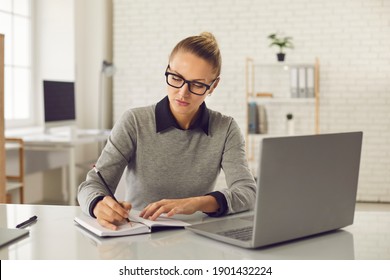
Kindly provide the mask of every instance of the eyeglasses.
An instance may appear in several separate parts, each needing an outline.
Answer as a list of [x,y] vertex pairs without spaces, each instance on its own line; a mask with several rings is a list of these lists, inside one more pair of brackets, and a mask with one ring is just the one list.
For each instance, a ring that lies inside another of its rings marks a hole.
[[[211,87],[213,84],[218,78],[212,81],[210,85],[201,82],[195,81],[189,81],[185,79],[179,75],[166,71],[165,73],[166,79],[167,84],[175,88],[179,88],[183,87],[185,83],[187,83],[189,91],[193,94],[200,96],[204,95]],[[169,69],[169,65],[168,64],[167,70]]]

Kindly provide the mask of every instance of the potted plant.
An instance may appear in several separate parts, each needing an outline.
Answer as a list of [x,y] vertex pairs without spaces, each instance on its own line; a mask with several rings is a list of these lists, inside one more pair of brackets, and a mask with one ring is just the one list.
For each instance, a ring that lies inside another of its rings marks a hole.
[[283,62],[285,58],[285,54],[283,51],[284,48],[290,48],[292,49],[294,47],[292,41],[293,38],[291,37],[280,37],[275,33],[271,34],[267,37],[271,40],[271,45],[270,43],[269,47],[275,46],[274,45],[279,47],[279,53],[277,53],[278,62],[279,61]]

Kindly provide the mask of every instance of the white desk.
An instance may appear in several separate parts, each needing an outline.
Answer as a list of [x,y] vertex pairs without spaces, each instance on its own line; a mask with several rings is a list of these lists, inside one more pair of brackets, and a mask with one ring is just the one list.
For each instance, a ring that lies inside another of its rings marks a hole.
[[[46,259],[131,259],[154,260],[159,259],[200,260],[217,259],[221,260],[252,259],[361,259],[390,260],[390,212],[356,212],[354,225],[326,234],[259,249],[245,249],[206,238],[184,229],[167,230],[143,235],[114,238],[99,238],[78,227],[73,221],[74,217],[80,213],[80,208],[76,206],[15,205],[0,204],[0,227],[12,227],[34,215],[38,215],[38,221],[29,228],[30,232],[28,236],[0,249],[0,259]],[[204,219],[214,219],[201,214],[188,217],[190,222],[198,222]]]
[[[25,153],[26,161],[25,168],[27,173],[40,171],[40,169],[43,169],[42,165],[44,165],[43,161],[51,162],[50,166],[53,168],[61,166],[67,166],[67,173],[69,173],[62,177],[70,178],[66,184],[67,187],[64,193],[65,199],[68,200],[70,205],[75,205],[76,201],[77,181],[75,147],[92,143],[98,143],[106,141],[109,134],[109,130],[77,130],[74,136],[69,133],[43,134],[42,129],[27,133],[20,133],[12,134],[8,133],[6,137],[18,137],[23,139],[25,144]],[[36,155],[40,151],[58,153],[57,157],[49,158],[42,158],[42,155]]]

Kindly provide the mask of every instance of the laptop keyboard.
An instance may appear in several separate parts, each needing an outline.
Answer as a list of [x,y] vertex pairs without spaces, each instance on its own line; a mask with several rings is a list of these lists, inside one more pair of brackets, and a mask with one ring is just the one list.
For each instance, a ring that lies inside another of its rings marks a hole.
[[249,227],[244,227],[242,228],[229,230],[227,231],[217,232],[217,234],[231,238],[240,240],[245,241],[251,240],[252,239],[253,231],[253,227],[251,226],[247,226]]

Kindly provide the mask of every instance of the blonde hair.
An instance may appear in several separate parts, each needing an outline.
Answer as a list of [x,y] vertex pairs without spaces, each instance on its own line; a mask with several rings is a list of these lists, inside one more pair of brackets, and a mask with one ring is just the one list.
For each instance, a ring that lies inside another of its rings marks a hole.
[[189,52],[196,55],[201,58],[209,62],[212,66],[217,78],[221,72],[221,65],[222,63],[220,51],[217,41],[213,34],[209,32],[203,32],[196,36],[191,36],[184,39],[179,42],[174,48],[169,57],[170,62],[175,54],[180,51],[184,51]]

